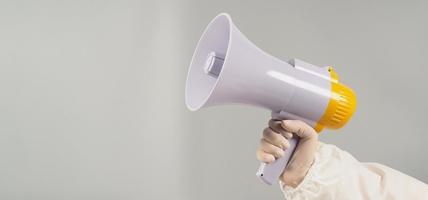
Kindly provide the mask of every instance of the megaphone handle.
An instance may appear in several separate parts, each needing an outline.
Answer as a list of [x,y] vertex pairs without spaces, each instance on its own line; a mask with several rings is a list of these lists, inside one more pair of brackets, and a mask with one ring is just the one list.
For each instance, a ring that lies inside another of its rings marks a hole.
[[284,156],[280,158],[269,164],[263,163],[261,163],[261,164],[258,171],[256,175],[263,181],[267,184],[270,185],[273,183],[278,181],[280,176],[284,170],[292,156],[299,141],[299,137],[297,135],[293,135],[293,136],[289,141],[290,146],[289,148],[285,150],[285,152]]

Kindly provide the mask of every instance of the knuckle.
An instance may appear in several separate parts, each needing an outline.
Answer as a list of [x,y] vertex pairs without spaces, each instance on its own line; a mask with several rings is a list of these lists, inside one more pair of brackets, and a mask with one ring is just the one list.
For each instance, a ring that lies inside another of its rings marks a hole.
[[284,146],[284,148],[289,148],[290,146],[290,144],[286,139],[283,144]]
[[290,121],[291,120],[283,120],[282,123],[282,125],[287,126],[289,125]]
[[263,162],[270,163],[274,161],[275,159],[275,157],[269,154],[266,154],[263,159],[264,159]]
[[281,135],[281,139],[279,141],[280,146],[283,148],[285,148],[287,145],[287,140],[283,137]]
[[273,155],[260,151],[258,151],[256,155],[258,160],[262,162],[267,162],[267,163],[271,162],[275,159]]
[[297,125],[303,129],[306,129],[310,127],[306,122],[299,120],[297,120]]
[[274,139],[276,144],[282,146],[283,146],[283,145],[286,141],[285,137],[284,137],[280,134],[276,134]]
[[270,128],[265,128],[263,131],[263,136],[269,136],[270,134]]
[[284,155],[284,151],[278,148],[278,149],[275,150],[275,157],[277,157],[278,158],[283,156]]
[[278,152],[276,157],[279,158],[280,158],[285,155],[284,154],[283,152]]
[[260,145],[260,149],[264,151],[269,151],[270,147],[271,149],[271,144],[269,143],[265,140],[263,140]]

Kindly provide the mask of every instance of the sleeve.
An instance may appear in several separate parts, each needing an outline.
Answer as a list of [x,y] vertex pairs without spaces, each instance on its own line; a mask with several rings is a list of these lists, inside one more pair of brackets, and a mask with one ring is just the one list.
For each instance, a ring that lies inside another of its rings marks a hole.
[[428,185],[400,172],[380,164],[374,163],[361,163],[349,154],[333,145],[324,144],[320,143],[314,162],[304,179],[295,189],[280,182],[281,189],[286,200],[334,199],[373,199],[377,200],[392,199],[397,199],[428,200]]

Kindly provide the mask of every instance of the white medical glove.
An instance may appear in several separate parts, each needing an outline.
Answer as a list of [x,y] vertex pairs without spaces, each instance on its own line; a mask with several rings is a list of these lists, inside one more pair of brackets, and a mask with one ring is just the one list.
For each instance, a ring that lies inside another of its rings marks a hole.
[[284,171],[280,177],[280,180],[286,185],[293,187],[297,187],[302,181],[313,163],[318,145],[318,135],[314,129],[305,123],[299,120],[286,120],[280,121],[271,119],[269,122],[269,127],[265,128],[263,132],[263,136],[261,140],[259,148],[256,155],[261,162],[270,163],[276,159],[284,155],[284,150],[289,147],[288,139],[292,137],[300,137],[299,143],[292,157]]

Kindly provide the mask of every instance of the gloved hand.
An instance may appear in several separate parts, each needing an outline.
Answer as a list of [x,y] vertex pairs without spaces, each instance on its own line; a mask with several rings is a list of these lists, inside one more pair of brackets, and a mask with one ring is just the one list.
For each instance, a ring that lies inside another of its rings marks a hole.
[[318,135],[314,129],[305,123],[299,120],[282,120],[284,121],[270,119],[269,123],[269,127],[265,128],[263,132],[263,136],[261,140],[259,148],[256,155],[261,162],[270,163],[276,159],[284,155],[284,149],[289,147],[288,139],[292,137],[300,137],[299,143],[289,163],[280,177],[280,180],[286,185],[293,187],[297,187],[302,181],[313,163],[318,145]]

